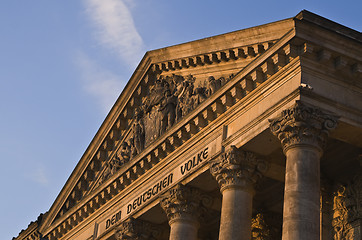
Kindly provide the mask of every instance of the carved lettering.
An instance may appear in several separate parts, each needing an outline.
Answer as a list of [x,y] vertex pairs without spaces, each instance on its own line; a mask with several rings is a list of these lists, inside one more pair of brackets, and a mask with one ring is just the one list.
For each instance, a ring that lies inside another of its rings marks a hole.
[[171,185],[173,180],[173,173],[171,173],[153,186],[143,193],[137,198],[133,200],[132,204],[129,204],[127,207],[127,214],[129,214],[136,209],[149,200],[151,197],[156,195],[164,189]]
[[180,167],[180,171],[182,175],[183,175],[190,171],[201,163],[202,161],[207,159],[208,155],[208,147],[206,147],[206,148],[196,155],[191,159],[186,162],[182,165]]
[[106,229],[107,229],[117,223],[121,218],[121,211],[118,212],[110,217],[110,218],[106,220]]

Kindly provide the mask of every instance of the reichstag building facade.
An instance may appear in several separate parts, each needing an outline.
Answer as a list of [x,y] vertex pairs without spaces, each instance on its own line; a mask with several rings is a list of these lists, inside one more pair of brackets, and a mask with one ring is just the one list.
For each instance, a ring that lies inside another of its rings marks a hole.
[[278,240],[361,240],[362,234],[362,34],[361,33],[304,10],[295,17],[255,27],[147,52],[51,207],[17,236],[15,240],[121,240],[129,239],[158,240]]

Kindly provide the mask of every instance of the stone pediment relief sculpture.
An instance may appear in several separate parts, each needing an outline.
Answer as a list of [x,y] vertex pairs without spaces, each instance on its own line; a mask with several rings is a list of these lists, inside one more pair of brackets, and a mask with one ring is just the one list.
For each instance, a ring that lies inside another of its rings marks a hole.
[[191,75],[183,76],[179,75],[165,76],[157,76],[153,85],[149,89],[148,95],[143,99],[141,105],[134,109],[134,114],[128,136],[124,140],[120,148],[112,159],[108,161],[103,172],[98,185],[102,183],[120,169],[125,164],[142,152],[144,148],[148,146],[195,108],[202,102],[218,90],[229,80],[233,77],[233,74],[226,78],[224,77],[215,78],[214,76],[210,76],[205,79],[197,79]]

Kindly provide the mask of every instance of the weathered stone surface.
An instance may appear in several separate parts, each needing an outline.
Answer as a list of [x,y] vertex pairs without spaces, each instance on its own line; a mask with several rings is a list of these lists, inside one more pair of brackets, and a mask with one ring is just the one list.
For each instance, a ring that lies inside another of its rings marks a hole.
[[203,211],[202,207],[202,196],[201,192],[194,188],[187,187],[180,184],[170,190],[163,196],[160,203],[166,214],[168,218],[169,224],[171,228],[170,235],[170,240],[180,240],[184,239],[197,240],[197,233],[199,226],[199,219]]
[[270,128],[273,134],[277,136],[281,142],[282,145],[285,152],[292,147],[304,145],[317,147],[321,151],[325,146],[330,131],[336,128],[338,117],[334,115],[324,113],[324,112],[317,108],[308,106],[299,101],[293,107],[282,111],[282,112],[278,118],[270,120]]
[[220,187],[220,190],[223,196],[221,213],[219,239],[222,240],[250,239],[251,235],[252,202],[254,191],[254,185],[257,181],[267,169],[267,165],[266,161],[257,158],[253,153],[241,151],[234,146],[232,146],[229,150],[221,155],[220,158],[210,163],[210,171],[217,181]]
[[285,187],[283,217],[283,240],[297,239],[314,240],[320,239],[320,158],[322,154],[322,149],[326,143],[329,131],[335,128],[337,124],[337,117],[327,114],[317,108],[307,106],[298,101],[295,106],[283,111],[277,119],[270,120],[270,126],[272,133],[278,137],[282,144],[284,152],[286,156],[286,168]]
[[155,240],[158,238],[156,238],[159,234],[159,232],[157,228],[151,224],[144,221],[132,218],[131,218],[121,223],[121,225],[117,227],[117,230],[115,236],[116,240]]
[[[360,152],[362,135],[361,72],[361,33],[347,28],[304,11],[294,18],[148,52],[139,65],[46,216],[40,224],[32,224],[15,239],[23,240],[38,239],[42,234],[47,240],[68,239],[86,240],[93,239],[115,239],[116,228],[132,217],[159,224],[164,231],[162,236],[152,236],[159,240],[169,239],[169,231],[173,239],[217,239],[220,234],[220,239],[265,238],[276,229],[281,230],[283,205],[283,186],[285,185],[284,239],[317,239],[319,222],[319,159],[324,148],[324,156],[321,161],[321,170],[330,182],[341,182],[345,188],[342,207],[322,212],[324,226],[337,238],[358,239],[360,231],[358,185],[352,176],[357,170],[355,158]],[[173,220],[170,230],[169,221],[159,204],[158,196],[179,182],[207,191],[213,199],[208,216],[204,211],[205,201],[198,202],[184,194],[169,206],[166,214]],[[147,232],[135,232],[130,227],[122,233],[124,238],[149,238],[148,227],[141,228]],[[267,216],[251,219],[252,213],[260,209],[278,214],[277,220],[269,222]],[[277,114],[278,109],[285,110],[271,127],[282,143],[283,147],[269,132],[268,118]],[[338,128],[327,138],[336,121],[336,117],[320,112],[319,107],[342,116]],[[249,156],[250,151],[269,160],[267,173],[262,161]],[[248,150],[222,153],[223,149],[233,145]],[[297,107],[287,109],[299,100],[316,107]],[[189,162],[193,167],[186,171],[178,168]],[[199,155],[209,145],[207,159]],[[339,225],[340,219],[348,219],[346,225]],[[211,161],[211,173],[207,171],[207,161]],[[285,166],[282,149],[288,158]],[[347,217],[343,218],[343,208],[347,209]],[[333,214],[335,218],[335,231],[332,227]],[[196,206],[182,208],[187,203]],[[271,239],[279,239],[281,234]]]
[[346,186],[339,184],[338,189],[335,191],[333,201],[333,218],[332,222],[333,232],[333,240],[340,240],[344,239],[349,240],[354,240],[361,239],[362,235],[362,175],[360,171]]

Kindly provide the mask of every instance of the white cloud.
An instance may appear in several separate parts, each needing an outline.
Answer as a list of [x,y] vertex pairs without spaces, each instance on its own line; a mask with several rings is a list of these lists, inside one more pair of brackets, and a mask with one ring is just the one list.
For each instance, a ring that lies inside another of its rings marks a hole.
[[33,168],[33,172],[31,172],[30,178],[35,182],[40,184],[44,186],[47,186],[49,184],[49,180],[47,175],[47,171],[44,166],[41,165],[36,168]]
[[144,53],[143,41],[136,28],[134,23],[133,18],[128,6],[132,7],[135,4],[130,0],[84,0],[87,12],[96,29],[95,34],[96,39],[105,47],[113,51],[125,62],[133,67],[137,65]]
[[85,91],[86,92],[98,100],[100,106],[106,114],[110,109],[114,103],[117,97],[120,93],[125,83],[120,77],[105,69],[100,66],[94,61],[90,59],[87,55],[79,51],[76,57],[76,63],[81,70],[81,74],[82,84]]

